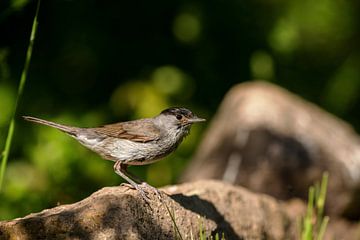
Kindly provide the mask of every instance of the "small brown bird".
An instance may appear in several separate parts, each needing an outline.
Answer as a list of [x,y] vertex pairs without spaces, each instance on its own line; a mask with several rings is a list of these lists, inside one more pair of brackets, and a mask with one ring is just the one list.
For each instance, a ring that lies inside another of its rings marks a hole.
[[127,165],[143,165],[155,162],[174,151],[186,135],[188,135],[192,124],[205,121],[205,119],[199,118],[186,108],[174,107],[163,111],[158,115],[152,118],[148,118],[125,122],[116,123],[93,128],[82,128],[64,125],[28,116],[23,116],[24,119],[56,128],[66,133],[77,140],[84,146],[97,153],[103,158],[108,160],[115,161],[114,167],[114,171],[137,189],[146,202],[148,200],[143,187],[151,187],[160,196],[156,188],[154,188],[127,172]]

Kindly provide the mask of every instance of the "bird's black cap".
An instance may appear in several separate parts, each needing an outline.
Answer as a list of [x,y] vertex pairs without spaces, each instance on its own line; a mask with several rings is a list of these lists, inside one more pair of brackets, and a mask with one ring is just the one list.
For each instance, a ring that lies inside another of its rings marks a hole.
[[161,112],[161,114],[171,115],[175,115],[180,114],[188,118],[193,118],[194,116],[194,114],[189,110],[185,108],[181,107],[173,107],[166,109]]

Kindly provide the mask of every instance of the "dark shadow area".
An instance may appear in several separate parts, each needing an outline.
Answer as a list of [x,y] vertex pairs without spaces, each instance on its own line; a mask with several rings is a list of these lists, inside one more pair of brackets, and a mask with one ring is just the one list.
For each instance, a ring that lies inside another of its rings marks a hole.
[[[130,228],[133,230],[136,229],[137,233],[141,239],[147,240],[158,239],[173,239],[174,235],[170,232],[166,232],[154,221],[154,217],[153,213],[148,212],[154,210],[142,201],[133,197],[134,196],[128,196],[128,201],[124,198],[121,199],[121,202],[116,200],[116,196],[112,202],[107,197],[108,204],[107,204],[105,212],[102,217],[101,222],[101,229],[112,228],[110,229],[115,229],[117,239],[125,239],[129,238]],[[132,216],[131,218],[124,221],[124,217]]]
[[360,219],[360,205],[359,207],[360,199],[360,187],[358,187],[354,192],[351,199],[352,200],[344,211],[342,215],[348,219],[354,222],[358,222]]
[[238,240],[242,240],[244,238],[239,237],[235,232],[230,223],[226,221],[222,215],[218,211],[214,205],[210,202],[200,198],[196,195],[190,196],[186,196],[182,194],[175,194],[170,196],[173,200],[177,202],[186,209],[198,214],[203,217],[213,220],[217,224],[217,228],[210,234],[214,237],[218,233],[220,237],[223,232],[226,239]]
[[29,239],[64,239],[69,238],[76,239],[91,239],[92,235],[91,232],[82,225],[79,220],[78,215],[81,210],[77,209],[74,211],[65,211],[60,213],[56,218],[49,216],[46,222],[41,216],[37,217],[32,217],[21,220],[19,223],[23,231]]
[[4,229],[0,229],[0,240],[6,240],[10,239],[10,234],[9,233],[4,231]]
[[[332,214],[342,215],[350,219],[359,219],[360,210],[357,197],[359,191],[355,191],[352,195],[348,193],[354,191],[349,189],[349,186],[344,183],[345,179],[342,173],[344,166],[338,161],[333,161],[329,155],[323,151],[321,144],[317,144],[303,139],[299,139],[296,135],[286,135],[265,127],[260,127],[250,131],[246,144],[242,147],[234,146],[229,154],[236,152],[242,157],[237,176],[236,183],[256,192],[261,192],[282,200],[287,200],[295,198],[300,198],[306,201],[308,197],[309,187],[320,182],[324,172],[330,172],[330,178],[327,193],[327,199],[325,209],[325,214],[334,215]],[[342,213],[345,207],[349,209]],[[352,203],[348,203],[351,199]]]
[[[301,142],[293,136],[285,135],[274,131],[265,127],[260,127],[250,131],[247,141],[243,147],[233,146],[232,151],[238,151],[242,158],[237,181],[239,184],[248,187],[253,190],[262,192],[273,196],[279,199],[289,199],[295,197],[299,197],[303,199],[307,199],[308,190],[309,186],[313,184],[316,180],[321,178],[322,173],[326,170],[318,156],[313,156],[307,147]],[[258,178],[255,182],[252,178]]]

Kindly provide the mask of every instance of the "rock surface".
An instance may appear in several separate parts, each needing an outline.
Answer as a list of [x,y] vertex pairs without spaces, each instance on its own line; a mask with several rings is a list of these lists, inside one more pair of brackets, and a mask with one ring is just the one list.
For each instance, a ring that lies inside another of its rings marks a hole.
[[166,205],[174,216],[176,224],[183,239],[191,239],[191,234],[198,240],[201,226],[203,227],[207,237],[224,233],[226,239],[296,239],[296,219],[288,216],[284,205],[269,196],[252,193],[242,188],[216,181],[198,181],[198,182],[168,187],[163,189],[169,195],[163,194],[163,201],[158,200],[155,195],[150,195],[151,199],[149,206],[142,200],[137,192],[124,186],[103,188],[82,201],[68,205],[64,205],[9,221],[0,222],[0,239],[148,239],[181,239],[175,237],[174,225],[167,210]]
[[320,179],[324,171],[328,171],[330,175],[326,212],[332,216],[344,216],[348,218],[360,219],[360,204],[358,204],[360,184],[360,138],[348,124],[308,102],[285,90],[265,82],[251,82],[238,85],[232,88],[223,101],[208,130],[196,154],[189,167],[182,177],[182,182],[203,179],[219,179],[244,186],[254,191],[265,193],[284,200],[296,197],[307,199],[308,187]]

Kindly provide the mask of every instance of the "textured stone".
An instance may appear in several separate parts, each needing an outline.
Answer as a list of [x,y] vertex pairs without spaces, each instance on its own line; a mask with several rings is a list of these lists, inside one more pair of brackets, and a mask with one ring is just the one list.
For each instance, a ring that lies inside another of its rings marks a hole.
[[182,178],[182,182],[203,179],[220,179],[235,184],[241,185],[254,191],[268,194],[280,199],[285,200],[297,197],[306,200],[309,186],[320,180],[323,172],[328,171],[330,175],[326,212],[332,216],[344,216],[348,218],[360,219],[360,204],[358,204],[360,184],[360,138],[348,124],[311,103],[277,86],[264,82],[250,82],[234,86],[225,97],[218,111],[214,117],[196,154]]
[[176,224],[184,240],[191,239],[191,234],[198,240],[200,228],[203,227],[206,236],[225,233],[226,239],[295,239],[296,233],[296,220],[288,217],[283,205],[269,196],[254,194],[242,188],[216,181],[198,181],[198,182],[168,187],[164,189],[169,195],[163,194],[163,201],[158,200],[155,195],[151,196],[151,201],[148,206],[136,191],[125,187],[108,187],[100,190],[82,201],[68,205],[64,205],[29,215],[23,218],[0,222],[0,239],[134,239],[175,239],[174,224],[171,219],[166,207],[174,214]]

